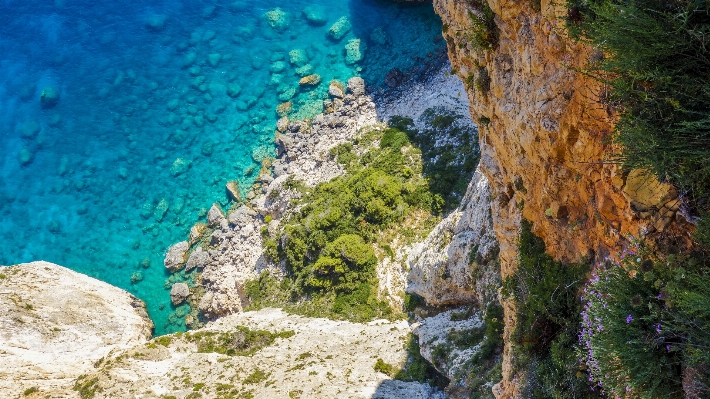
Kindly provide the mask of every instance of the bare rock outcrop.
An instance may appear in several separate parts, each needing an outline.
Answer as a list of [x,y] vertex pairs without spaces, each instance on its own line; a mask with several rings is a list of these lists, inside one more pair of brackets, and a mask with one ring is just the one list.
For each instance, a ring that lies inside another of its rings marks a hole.
[[75,379],[93,369],[95,363],[113,351],[118,351],[147,342],[151,337],[153,324],[148,317],[143,302],[127,292],[93,278],[47,262],[33,262],[0,269],[0,397],[7,398],[19,397],[27,388],[37,388],[44,397],[68,397]]
[[409,274],[407,291],[421,296],[431,305],[450,305],[477,302],[483,306],[496,299],[500,279],[497,255],[498,249],[490,209],[490,194],[487,179],[480,171],[476,171],[461,204],[440,223],[436,226],[423,243],[416,244],[409,254],[408,263],[411,269]]

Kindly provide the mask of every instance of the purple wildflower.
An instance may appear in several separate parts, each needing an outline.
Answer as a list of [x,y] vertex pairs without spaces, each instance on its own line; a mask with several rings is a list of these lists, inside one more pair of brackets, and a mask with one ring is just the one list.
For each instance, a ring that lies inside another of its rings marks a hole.
[[629,324],[631,324],[629,323],[633,320],[633,316],[630,314],[629,314],[626,319],[626,323]]

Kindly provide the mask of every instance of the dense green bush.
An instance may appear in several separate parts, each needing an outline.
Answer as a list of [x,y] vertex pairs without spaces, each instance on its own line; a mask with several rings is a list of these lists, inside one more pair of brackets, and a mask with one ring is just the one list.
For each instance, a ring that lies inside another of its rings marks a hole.
[[710,29],[710,5],[707,1],[687,0],[668,1],[664,0],[630,1],[620,0],[569,0],[568,26],[572,35],[601,51],[604,55],[588,66],[584,72],[608,85],[611,89],[611,96],[606,100],[619,111],[620,117],[613,136],[616,143],[622,145],[618,159],[628,168],[638,168],[652,171],[660,180],[669,182],[679,188],[691,210],[701,216],[710,208],[710,99],[710,46],[706,45]]
[[597,266],[583,294],[584,307],[580,342],[584,348],[579,357],[587,362],[590,380],[597,382],[605,391],[614,396],[631,396],[641,398],[682,398],[691,393],[683,391],[684,370],[695,370],[695,393],[687,397],[708,397],[708,368],[710,364],[710,269],[703,265],[704,259],[675,254],[664,260],[654,259],[645,247],[637,243],[622,254],[619,261],[607,261]]
[[408,135],[399,129],[389,128],[382,131],[374,130],[363,135],[355,145],[366,150],[358,158],[353,143],[346,143],[332,149],[330,154],[346,168],[346,174],[310,189],[299,187],[302,192],[299,211],[282,221],[281,228],[272,238],[265,229],[263,235],[266,255],[276,261],[284,261],[290,275],[281,283],[267,274],[245,285],[253,307],[276,305],[304,314],[362,321],[391,316],[393,311],[377,297],[376,258],[373,247],[384,230],[402,221],[415,209],[429,213],[440,211],[443,201],[429,190],[429,181],[422,176],[421,152],[411,145]]
[[499,31],[494,20],[495,14],[489,5],[487,0],[470,0],[470,4],[476,9],[476,13],[470,12],[469,17],[471,21],[472,28],[465,36],[473,50],[480,53],[491,51],[497,47],[499,39]]
[[426,127],[419,131],[413,127],[413,120],[406,118],[392,118],[390,123],[407,134],[410,140],[422,151],[423,173],[428,179],[429,191],[434,194],[434,201],[443,200],[442,209],[447,212],[459,205],[480,159],[480,151],[478,145],[477,131],[462,123],[461,117],[441,108],[433,108],[425,111],[420,122]]
[[519,265],[514,275],[503,281],[503,294],[514,299],[518,310],[515,328],[511,337],[515,371],[524,372],[523,391],[527,397],[538,398],[574,398],[597,397],[590,389],[586,379],[581,373],[580,365],[576,358],[575,345],[579,329],[581,305],[578,299],[578,292],[585,280],[585,266],[576,264],[566,265],[556,261],[546,254],[544,242],[531,232],[531,223],[523,219],[519,241]]

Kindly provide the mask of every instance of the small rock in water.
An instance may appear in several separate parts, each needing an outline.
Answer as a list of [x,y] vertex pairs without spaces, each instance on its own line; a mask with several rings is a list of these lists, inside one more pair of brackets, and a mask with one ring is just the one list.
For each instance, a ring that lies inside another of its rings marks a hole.
[[34,155],[30,150],[26,148],[22,148],[19,152],[18,156],[18,160],[21,165],[25,166],[31,163],[34,159]]
[[140,266],[145,269],[146,269],[150,268],[151,264],[151,262],[149,258],[145,258],[140,262]]
[[189,286],[185,283],[176,283],[172,285],[170,293],[171,301],[173,305],[178,305],[184,302],[190,294],[189,290]]
[[58,113],[54,113],[49,119],[48,124],[51,127],[56,128],[60,126],[63,120],[62,115]]
[[308,57],[305,51],[301,49],[294,49],[289,52],[289,57],[290,63],[299,67],[303,66],[308,63]]
[[345,88],[342,82],[341,82],[337,80],[334,80],[330,82],[330,84],[328,93],[331,97],[336,98],[343,98],[345,95]]
[[118,171],[118,174],[121,179],[126,180],[128,176],[128,172],[126,168],[124,167],[120,167]]
[[308,23],[314,26],[321,26],[325,25],[327,21],[325,13],[322,8],[315,6],[307,6],[303,9],[303,13]]
[[212,67],[216,67],[219,63],[222,58],[222,55],[219,53],[213,53],[208,56],[208,62]]
[[284,117],[288,115],[292,110],[292,104],[289,100],[289,102],[282,103],[277,106],[276,111],[277,115],[280,117]]
[[264,16],[267,22],[274,30],[281,31],[287,29],[290,24],[288,14],[279,8],[276,8],[265,13]]
[[281,61],[276,61],[271,64],[270,71],[273,73],[278,73],[282,72],[287,68],[287,64],[285,62]]
[[189,169],[191,165],[191,161],[186,160],[182,158],[177,158],[173,163],[170,169],[170,172],[172,176],[176,177],[184,173]]
[[238,181],[235,180],[227,182],[226,187],[227,192],[228,196],[232,201],[237,202],[237,203],[242,201],[241,193],[239,189]]
[[351,65],[359,62],[363,59],[364,55],[365,47],[363,42],[359,39],[350,39],[345,46],[346,54],[346,58],[345,60],[346,64]]
[[277,130],[282,133],[286,131],[288,129],[289,119],[286,117],[281,117],[277,122]]
[[157,206],[156,205],[154,216],[155,214],[155,219],[159,222],[163,220],[166,214],[169,209],[169,204],[167,200],[165,199],[161,199]]
[[143,204],[141,208],[140,215],[143,219],[147,219],[151,217],[153,213],[153,206],[151,202],[147,202]]
[[151,31],[156,32],[162,31],[165,27],[167,19],[167,15],[161,14],[154,14],[147,19],[145,23],[146,28]]
[[60,97],[60,93],[58,89],[52,86],[48,86],[43,89],[40,95],[40,99],[41,107],[47,109],[51,108],[57,105],[59,101]]
[[130,280],[132,284],[135,284],[143,280],[144,278],[143,274],[141,271],[137,271],[133,273],[132,273],[130,277]]
[[405,77],[404,73],[400,69],[396,68],[392,68],[385,77],[385,84],[391,88],[394,88],[400,85],[403,81]]
[[317,74],[313,74],[304,77],[299,80],[299,86],[308,86],[313,87],[318,86],[321,82],[321,76]]
[[54,220],[52,220],[47,224],[48,231],[54,234],[58,234],[60,232],[61,228],[61,227],[58,221]]
[[334,23],[330,28],[328,32],[329,36],[337,41],[342,39],[352,28],[352,25],[347,17],[343,16]]
[[203,155],[208,157],[212,155],[214,146],[215,145],[211,142],[207,142],[203,144],[201,148],[201,152]]
[[177,243],[170,247],[166,256],[164,260],[164,266],[171,272],[176,272],[180,270],[186,261],[186,257],[189,246],[188,241],[183,241]]
[[314,69],[313,65],[309,64],[306,64],[302,66],[297,68],[296,69],[295,71],[297,75],[301,76],[305,76],[313,74]]
[[374,44],[382,46],[386,44],[388,40],[387,34],[386,33],[381,27],[377,27],[371,32],[370,37],[370,41]]
[[230,97],[235,98],[239,95],[241,91],[241,87],[239,84],[235,83],[230,83],[227,88],[227,95]]
[[20,130],[21,137],[27,139],[32,139],[36,138],[39,133],[41,129],[40,125],[35,121],[31,120],[26,122],[21,125]]
[[216,15],[217,7],[214,5],[207,5],[202,11],[202,18],[206,19],[210,19],[215,17]]

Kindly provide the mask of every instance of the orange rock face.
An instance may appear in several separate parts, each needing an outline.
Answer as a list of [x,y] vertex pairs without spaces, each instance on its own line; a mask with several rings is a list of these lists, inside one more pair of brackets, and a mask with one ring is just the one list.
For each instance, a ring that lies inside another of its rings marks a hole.
[[[676,214],[680,202],[674,190],[639,171],[624,173],[619,166],[609,160],[616,150],[609,142],[614,126],[614,112],[604,100],[606,93],[603,86],[575,71],[588,63],[595,55],[591,49],[567,39],[562,25],[565,9],[549,0],[542,0],[542,12],[531,10],[529,1],[489,0],[499,33],[498,46],[487,50],[475,49],[470,36],[474,28],[469,15],[479,13],[467,0],[433,0],[436,11],[442,18],[452,67],[467,85],[473,119],[482,121],[479,131],[482,155],[482,170],[489,179],[494,200],[492,205],[494,225],[499,242],[503,279],[515,272],[517,261],[517,239],[521,216],[533,222],[533,232],[544,239],[548,252],[555,258],[566,262],[579,260],[585,256],[600,259],[618,252],[628,244],[627,235],[657,237],[670,230],[687,236],[688,224]],[[493,389],[498,398],[518,397],[511,373],[508,339],[515,324],[515,304],[505,303],[506,323],[503,381]],[[477,83],[482,72],[490,78],[490,89],[485,93]]]

